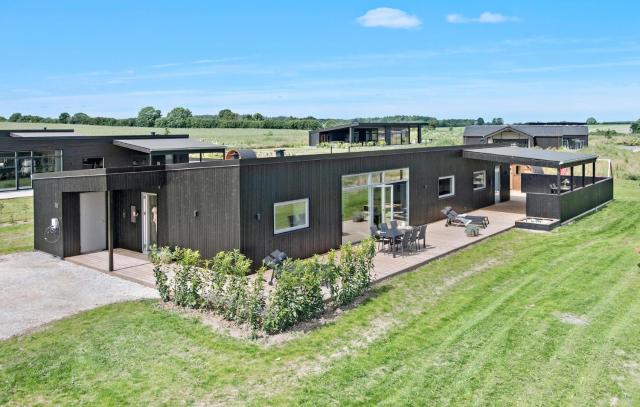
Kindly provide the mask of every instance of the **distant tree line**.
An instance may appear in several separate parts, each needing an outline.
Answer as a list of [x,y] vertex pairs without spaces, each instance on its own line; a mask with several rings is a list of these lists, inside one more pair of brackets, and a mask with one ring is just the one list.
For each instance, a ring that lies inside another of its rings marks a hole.
[[631,127],[631,132],[635,134],[636,134],[640,133],[640,119],[638,119],[638,120],[632,123],[630,127]]
[[[61,113],[57,118],[45,117],[33,115],[24,115],[20,113],[13,113],[7,120],[11,122],[79,124],[111,126],[142,127],[189,128],[254,128],[314,130],[321,127],[320,121],[312,117],[301,118],[280,116],[276,117],[266,117],[259,113],[251,114],[239,114],[227,109],[223,109],[216,115],[193,115],[189,109],[181,107],[176,107],[163,117],[160,110],[148,105],[140,110],[137,117],[120,119],[100,116],[93,117],[83,113],[76,113],[72,115],[66,112]],[[1,117],[0,121],[6,121]]]

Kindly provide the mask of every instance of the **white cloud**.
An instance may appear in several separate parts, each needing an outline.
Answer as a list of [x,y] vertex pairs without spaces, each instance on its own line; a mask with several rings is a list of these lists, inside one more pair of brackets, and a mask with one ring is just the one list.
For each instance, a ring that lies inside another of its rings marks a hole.
[[450,23],[457,24],[470,23],[491,24],[495,24],[507,22],[519,21],[520,19],[517,17],[506,16],[498,13],[493,13],[488,11],[484,12],[477,17],[467,17],[460,14],[450,14],[446,16],[446,21]]
[[400,29],[409,29],[419,27],[422,23],[421,21],[417,16],[408,14],[402,10],[391,8],[383,7],[370,10],[363,15],[357,18],[359,24],[365,27],[374,27]]

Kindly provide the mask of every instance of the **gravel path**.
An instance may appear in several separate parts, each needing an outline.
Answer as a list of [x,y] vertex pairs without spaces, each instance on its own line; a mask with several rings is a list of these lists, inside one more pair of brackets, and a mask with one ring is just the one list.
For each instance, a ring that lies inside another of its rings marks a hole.
[[157,298],[158,294],[156,290],[84,267],[64,261],[42,252],[27,252],[0,256],[0,340],[21,334],[49,322],[109,303],[146,298]]

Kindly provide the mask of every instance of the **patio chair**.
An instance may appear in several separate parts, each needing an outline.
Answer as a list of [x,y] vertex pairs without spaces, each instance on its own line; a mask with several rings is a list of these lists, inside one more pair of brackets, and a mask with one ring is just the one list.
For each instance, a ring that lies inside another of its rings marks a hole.
[[487,227],[489,223],[489,219],[487,216],[467,215],[465,214],[461,215],[456,212],[453,208],[447,207],[451,210],[448,211],[456,217],[458,217],[466,219],[470,219],[472,224],[485,228]]
[[468,224],[472,223],[471,219],[461,218],[463,217],[456,216],[450,212],[451,208],[449,207],[446,207],[440,211],[447,217],[447,218],[445,222],[445,227],[452,226],[450,225],[457,226],[465,226],[465,228]]
[[409,244],[410,248],[413,248],[417,253],[418,249],[418,246],[419,228],[415,227],[411,230],[411,234]]
[[379,251],[382,244],[383,248],[385,243],[385,238],[381,235],[379,230],[374,226],[370,226],[370,234],[371,236],[378,245],[378,249]]
[[411,245],[411,238],[413,234],[413,230],[407,230],[407,231],[401,234],[400,237],[399,243],[400,245],[401,255],[404,255],[405,251],[410,251]]
[[424,225],[419,226],[419,230],[418,241],[421,240],[422,240],[422,247],[425,248],[426,248],[426,240],[427,226],[426,224]]

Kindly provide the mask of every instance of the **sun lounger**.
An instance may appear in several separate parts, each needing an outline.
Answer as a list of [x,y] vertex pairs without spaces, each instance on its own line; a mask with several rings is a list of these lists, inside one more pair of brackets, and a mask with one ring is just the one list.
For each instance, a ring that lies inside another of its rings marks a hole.
[[489,219],[487,216],[467,215],[466,214],[460,215],[454,209],[450,207],[446,207],[440,211],[447,217],[446,226],[452,225],[459,226],[466,226],[472,224],[485,228],[489,225]]

